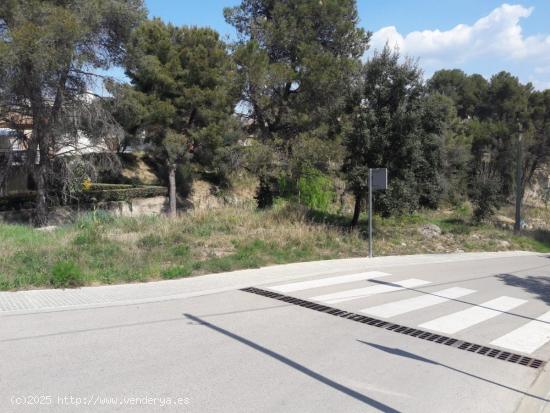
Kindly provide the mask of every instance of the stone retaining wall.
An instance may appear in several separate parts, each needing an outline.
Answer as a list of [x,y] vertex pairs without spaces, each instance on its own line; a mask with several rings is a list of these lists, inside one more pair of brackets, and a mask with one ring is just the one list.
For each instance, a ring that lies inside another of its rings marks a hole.
[[[115,201],[101,202],[94,204],[84,204],[62,207],[53,208],[50,212],[49,223],[52,225],[59,225],[73,221],[79,214],[97,210],[107,211],[118,216],[124,216],[159,215],[167,211],[169,206],[168,198],[164,196],[147,198],[137,198],[125,201]],[[0,212],[0,222],[27,224],[31,223],[33,209],[24,209],[20,210],[4,211]]]

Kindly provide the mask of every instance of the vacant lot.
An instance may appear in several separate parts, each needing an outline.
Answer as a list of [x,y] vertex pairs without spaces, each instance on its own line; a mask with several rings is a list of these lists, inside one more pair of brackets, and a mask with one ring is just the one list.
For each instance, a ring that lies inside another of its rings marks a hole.
[[[313,212],[297,206],[280,203],[275,209],[264,211],[228,208],[189,212],[174,220],[161,217],[117,218],[101,212],[84,216],[78,222],[47,232],[21,226],[0,224],[0,289],[4,290],[37,287],[67,287],[105,283],[118,283],[174,278],[291,262],[362,256],[367,255],[366,222],[362,221],[358,229],[350,231],[348,227],[349,217]],[[499,229],[491,225],[475,226],[469,224],[469,211],[465,209],[427,212],[401,218],[384,219],[377,217],[375,221],[375,252],[379,255],[466,251],[529,250],[550,252],[550,239],[546,230],[531,231],[522,236],[513,236],[509,230]],[[433,223],[441,229],[441,233],[434,231]]]

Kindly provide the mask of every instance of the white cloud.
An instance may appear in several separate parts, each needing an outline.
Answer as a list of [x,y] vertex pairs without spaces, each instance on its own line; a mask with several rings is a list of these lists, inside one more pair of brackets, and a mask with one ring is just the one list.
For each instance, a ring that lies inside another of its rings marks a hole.
[[[526,78],[535,75],[535,83],[544,84],[550,77],[550,70],[546,69],[550,62],[550,34],[544,34],[532,36],[526,36],[522,33],[521,20],[529,17],[534,11],[533,7],[528,8],[521,5],[515,5],[503,4],[488,15],[479,19],[472,25],[460,24],[448,30],[430,30],[416,31],[402,35],[395,26],[384,27],[373,34],[371,50],[382,49],[387,42],[392,47],[398,47],[402,54],[412,57],[419,58],[421,64],[428,73],[441,68],[460,67],[464,65],[486,61],[494,63],[495,59],[509,65],[528,63],[531,73],[526,73]],[[501,69],[507,70],[506,66]]]
[[535,67],[534,72],[536,74],[550,74],[550,66],[545,66],[547,67]]
[[540,90],[550,89],[550,80],[542,80],[538,78],[530,77],[529,81],[532,83],[535,89]]

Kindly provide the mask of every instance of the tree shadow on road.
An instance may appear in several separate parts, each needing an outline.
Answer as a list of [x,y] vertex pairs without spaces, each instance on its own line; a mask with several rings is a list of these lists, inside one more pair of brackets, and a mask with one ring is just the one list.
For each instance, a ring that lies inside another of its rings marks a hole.
[[525,396],[540,400],[544,402],[549,402],[550,400],[503,384],[496,382],[456,368],[418,355],[398,348],[392,348],[381,345],[360,340],[356,341],[386,353],[401,357],[404,357],[442,367],[453,371],[485,382],[518,393],[525,395]]
[[546,276],[526,276],[522,277],[511,274],[500,274],[496,277],[510,286],[522,288],[522,289],[531,294],[537,295],[539,299],[543,301],[548,305],[550,305],[550,277]]
[[330,379],[284,356],[245,338],[190,314],[182,314],[187,318],[192,321],[224,335],[272,358],[310,377],[367,405],[375,409],[385,412],[394,413],[398,413],[398,411],[388,406],[354,390]]

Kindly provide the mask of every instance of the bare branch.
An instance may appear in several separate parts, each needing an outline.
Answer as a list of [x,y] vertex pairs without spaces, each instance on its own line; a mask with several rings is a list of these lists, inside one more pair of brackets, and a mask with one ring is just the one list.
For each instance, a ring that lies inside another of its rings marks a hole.
[[107,76],[96,73],[84,71],[79,69],[73,68],[71,68],[70,71],[71,72],[79,74],[85,76],[96,77],[102,79],[113,79],[111,76]]

